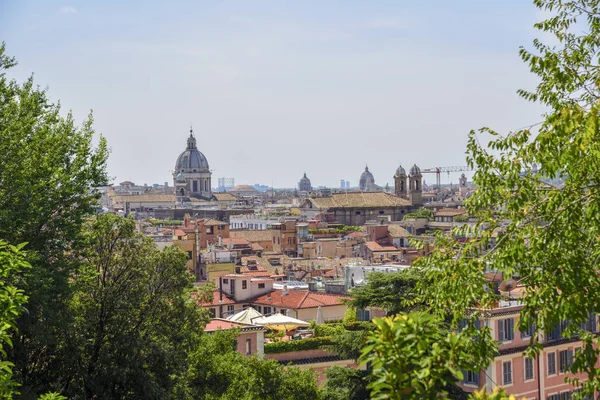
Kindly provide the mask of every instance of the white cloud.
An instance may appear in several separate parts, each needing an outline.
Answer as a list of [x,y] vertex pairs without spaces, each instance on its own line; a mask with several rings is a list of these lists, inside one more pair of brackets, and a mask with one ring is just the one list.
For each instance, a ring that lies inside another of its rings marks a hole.
[[77,12],[77,11],[74,7],[70,6],[66,6],[62,7],[61,10],[60,10],[62,14],[76,14]]

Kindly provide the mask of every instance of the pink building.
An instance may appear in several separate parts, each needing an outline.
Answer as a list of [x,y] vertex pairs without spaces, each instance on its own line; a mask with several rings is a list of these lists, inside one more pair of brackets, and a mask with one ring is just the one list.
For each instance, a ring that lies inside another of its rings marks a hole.
[[224,319],[220,319],[214,318],[206,326],[204,332],[211,333],[219,330],[240,329],[240,332],[237,338],[237,351],[243,355],[249,356],[256,355],[260,358],[263,358],[264,354],[264,327],[256,325],[252,325],[229,321]]
[[[479,323],[489,327],[493,338],[500,342],[498,355],[486,370],[476,373],[469,371],[463,371],[465,377],[461,385],[465,391],[471,392],[486,385],[487,391],[492,391],[495,386],[502,386],[510,394],[530,400],[557,400],[570,399],[572,394],[577,389],[572,385],[565,383],[565,377],[574,375],[567,372],[567,368],[571,365],[574,354],[581,350],[582,342],[576,338],[568,339],[562,338],[561,333],[566,326],[562,324],[546,334],[539,334],[538,340],[542,344],[543,348],[538,357],[528,358],[523,353],[529,344],[534,330],[529,327],[521,333],[519,327],[519,314],[522,308],[517,302],[500,302],[505,304],[488,312],[487,318]],[[597,333],[597,316],[591,315],[584,329]],[[575,376],[582,381],[586,380],[587,376],[580,374]]]

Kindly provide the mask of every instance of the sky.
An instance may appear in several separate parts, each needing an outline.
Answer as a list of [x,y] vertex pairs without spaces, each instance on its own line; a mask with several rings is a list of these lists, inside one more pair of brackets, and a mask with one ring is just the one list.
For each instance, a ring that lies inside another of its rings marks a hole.
[[[518,56],[519,45],[529,48],[537,34],[532,25],[542,16],[529,0],[435,0],[424,2],[392,0],[213,1],[22,1],[0,0],[0,40],[5,40],[8,54],[16,57],[19,65],[8,74],[19,81],[34,73],[36,83],[49,89],[50,97],[82,122],[93,109],[95,131],[107,138],[111,151],[107,170],[116,183],[128,179],[138,184],[171,182],[175,161],[184,148],[192,124],[200,149],[209,161],[215,185],[218,177],[234,177],[236,184],[262,184],[293,188],[305,172],[315,186],[339,187],[340,178],[356,184],[367,163],[378,185],[393,184],[393,175],[398,165],[426,168],[464,165],[468,131],[486,126],[503,133],[541,121],[541,108],[516,96],[517,88],[532,89],[538,82]],[[442,176],[442,183],[458,183],[458,175]],[[434,175],[424,175],[426,182],[434,183]]]

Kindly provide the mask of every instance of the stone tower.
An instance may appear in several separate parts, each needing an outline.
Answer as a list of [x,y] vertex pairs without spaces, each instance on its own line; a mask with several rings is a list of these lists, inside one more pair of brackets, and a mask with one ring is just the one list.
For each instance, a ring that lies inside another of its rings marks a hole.
[[408,180],[409,184],[409,199],[413,206],[420,205],[423,203],[422,198],[422,175],[419,167],[414,164],[411,168],[409,172]]
[[407,177],[405,169],[400,165],[397,169],[394,176],[395,190],[395,195],[399,197],[407,198]]

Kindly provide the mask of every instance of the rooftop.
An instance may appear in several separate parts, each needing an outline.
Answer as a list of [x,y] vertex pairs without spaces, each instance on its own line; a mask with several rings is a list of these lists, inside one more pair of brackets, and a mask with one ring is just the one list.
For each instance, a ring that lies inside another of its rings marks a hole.
[[313,207],[320,209],[343,208],[376,208],[399,207],[408,207],[412,205],[408,200],[383,192],[349,192],[334,194],[330,197],[309,198],[305,201],[312,203]]
[[343,305],[342,300],[350,298],[347,296],[338,295],[316,292],[311,292],[307,290],[288,290],[287,295],[285,295],[283,290],[274,290],[271,292],[246,301],[252,303],[297,309],[316,308],[319,306],[325,307]]

